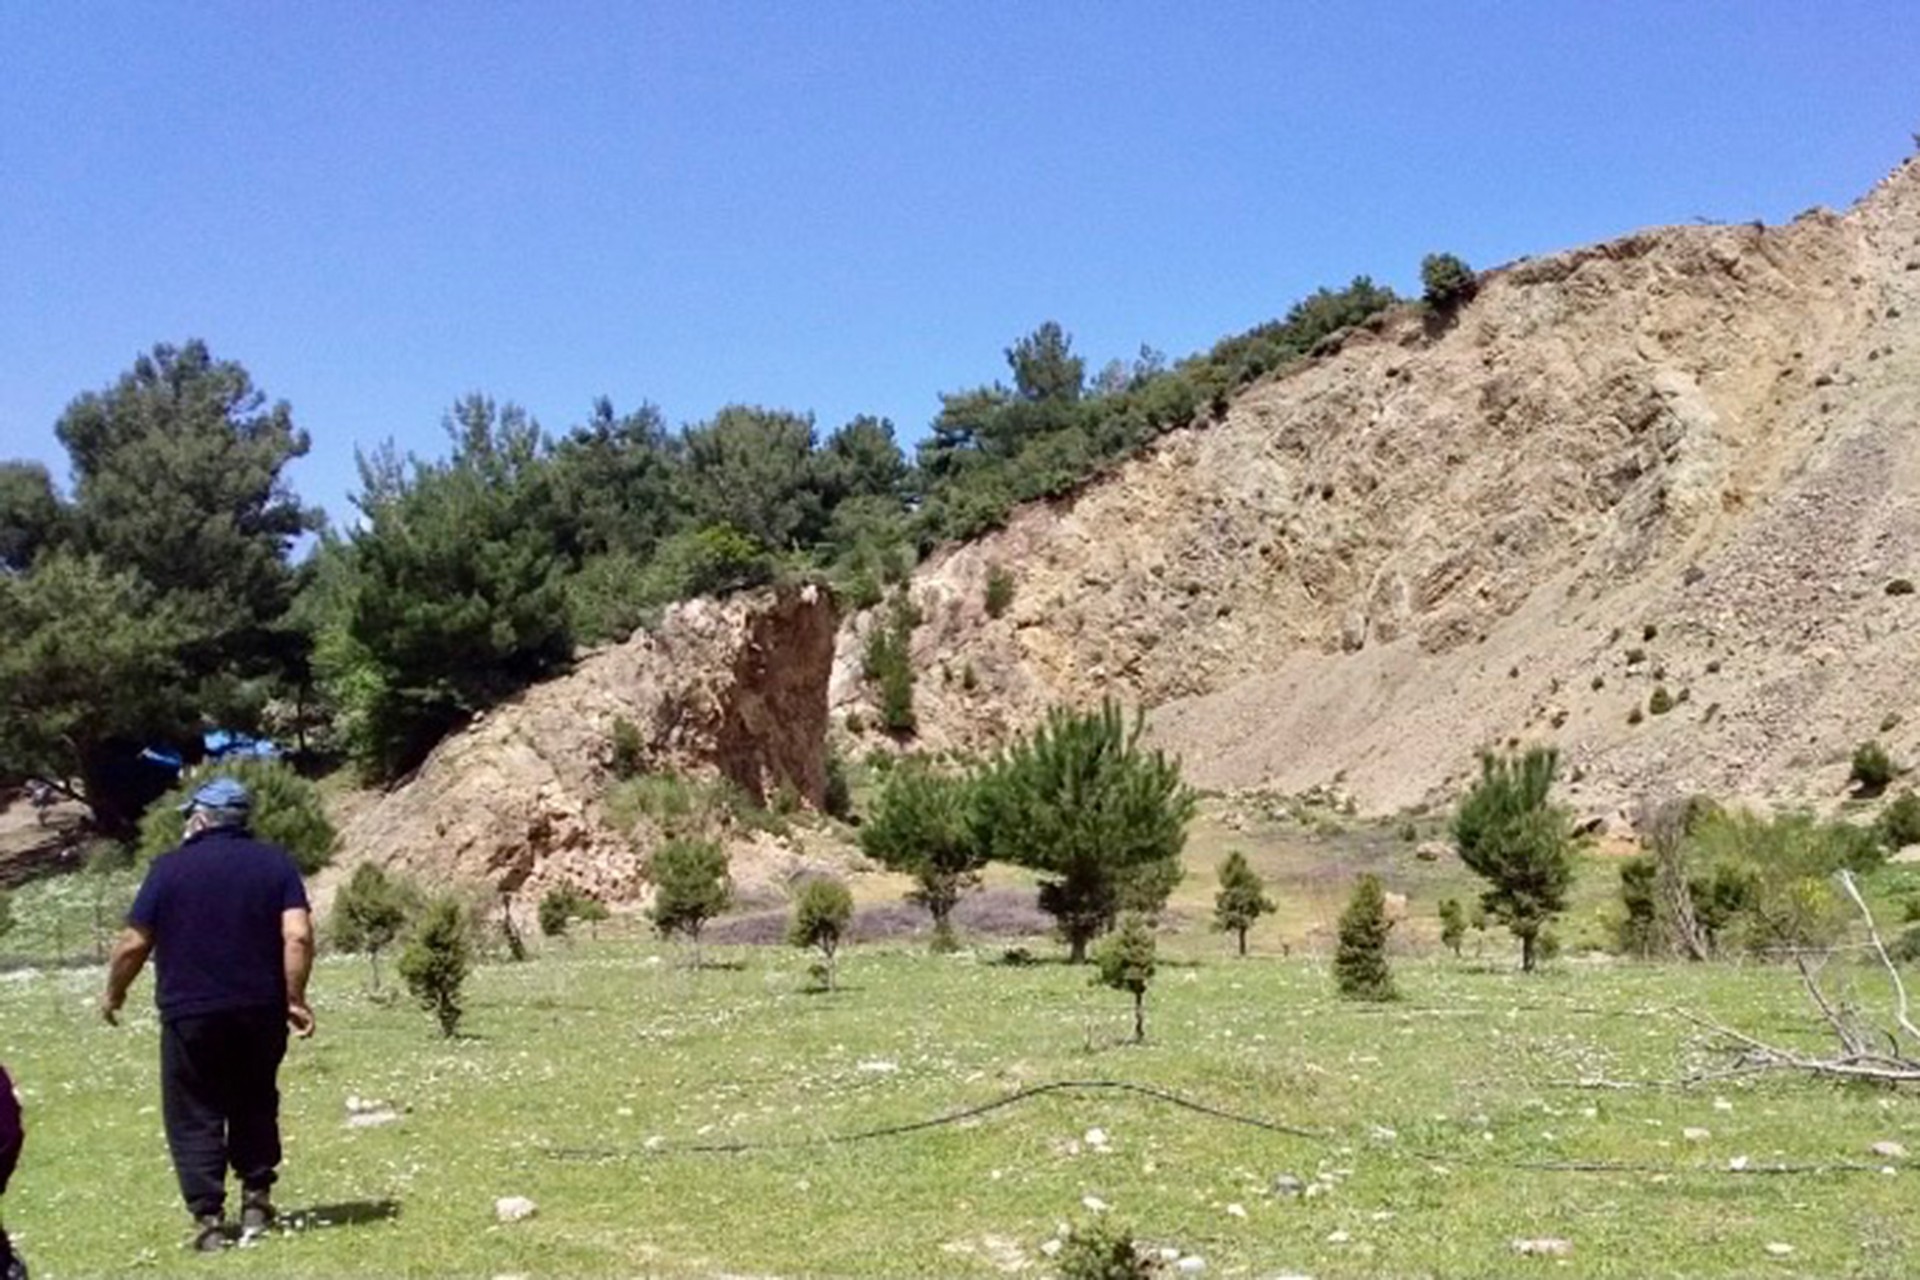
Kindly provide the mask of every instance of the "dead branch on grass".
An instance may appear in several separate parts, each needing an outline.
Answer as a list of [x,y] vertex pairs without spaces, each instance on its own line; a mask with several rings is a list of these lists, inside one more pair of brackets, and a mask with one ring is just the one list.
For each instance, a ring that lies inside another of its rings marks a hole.
[[1895,992],[1894,1031],[1870,1021],[1853,1002],[1834,999],[1821,984],[1820,974],[1839,947],[1823,952],[1797,952],[1793,958],[1808,997],[1839,1043],[1839,1053],[1824,1057],[1774,1044],[1711,1019],[1683,1012],[1679,1016],[1730,1043],[1736,1055],[1734,1071],[1750,1072],[1786,1070],[1822,1077],[1892,1084],[1920,1084],[1920,1059],[1913,1056],[1905,1041],[1920,1047],[1920,1033],[1912,1022],[1908,992],[1897,967],[1884,946],[1873,917],[1850,872],[1842,870],[1836,879],[1863,919],[1870,947],[1890,976]]

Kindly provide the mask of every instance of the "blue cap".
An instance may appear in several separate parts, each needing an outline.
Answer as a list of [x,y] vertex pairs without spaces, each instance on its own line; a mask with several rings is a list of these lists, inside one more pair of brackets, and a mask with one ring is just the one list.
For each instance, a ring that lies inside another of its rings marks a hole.
[[251,807],[251,797],[246,787],[234,778],[222,776],[205,783],[194,791],[189,799],[179,806],[180,812],[187,813],[199,808],[223,810],[245,810]]

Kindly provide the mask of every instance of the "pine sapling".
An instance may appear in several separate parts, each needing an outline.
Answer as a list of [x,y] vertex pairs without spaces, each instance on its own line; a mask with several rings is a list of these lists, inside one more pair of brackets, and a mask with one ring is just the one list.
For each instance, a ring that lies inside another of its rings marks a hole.
[[1219,872],[1220,887],[1216,895],[1215,910],[1215,925],[1217,929],[1237,934],[1239,956],[1247,956],[1247,932],[1260,916],[1273,912],[1277,905],[1265,895],[1262,881],[1251,868],[1242,852],[1236,850],[1229,853]]
[[1097,969],[1096,980],[1109,987],[1130,992],[1134,1000],[1134,1043],[1144,1042],[1144,998],[1155,972],[1156,962],[1156,943],[1153,931],[1145,916],[1137,912],[1127,912],[1118,929],[1097,946],[1094,957]]
[[1459,958],[1467,925],[1466,912],[1457,898],[1447,898],[1438,903],[1438,912],[1441,924],[1441,942]]
[[417,1001],[435,1016],[444,1037],[453,1037],[463,1014],[461,989],[471,967],[471,951],[464,911],[456,898],[443,897],[430,904],[405,950],[399,965],[400,975]]
[[1339,922],[1334,971],[1340,994],[1349,999],[1385,1001],[1397,998],[1386,954],[1387,938],[1394,924],[1387,916],[1383,887],[1378,875],[1367,874],[1360,876],[1352,897]]
[[657,932],[665,939],[680,934],[691,944],[695,972],[702,968],[701,935],[706,923],[726,909],[730,902],[732,890],[726,852],[717,842],[678,839],[667,842],[654,856],[650,873],[655,885],[655,899],[648,912]]
[[853,905],[850,890],[840,882],[824,878],[814,878],[807,881],[796,903],[788,937],[791,946],[818,949],[823,957],[818,967],[828,992],[835,989],[835,968],[837,952],[851,923]]

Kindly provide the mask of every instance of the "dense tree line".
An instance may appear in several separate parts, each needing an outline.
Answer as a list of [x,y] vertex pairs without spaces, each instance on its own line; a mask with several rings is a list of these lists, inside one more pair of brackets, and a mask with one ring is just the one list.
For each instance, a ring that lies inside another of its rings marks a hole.
[[671,601],[798,574],[826,574],[854,605],[877,603],[931,544],[994,527],[1018,501],[1064,493],[1163,432],[1224,408],[1226,394],[1396,300],[1364,279],[1301,301],[1286,316],[1171,367],[1152,350],[1089,375],[1063,327],[1047,321],[1003,352],[1011,380],[944,394],[929,437],[909,460],[890,422],[862,415],[823,435],[810,415],[736,404],[676,431],[651,404],[623,414],[601,398],[582,423],[554,437],[514,405],[471,394],[448,412],[446,455],[427,459],[382,446],[362,454],[354,519],[331,527],[288,488],[284,468],[310,448],[287,403],[269,400],[239,363],[215,358],[202,341],[155,348],[106,389],[77,397],[55,428],[70,457],[70,494],[38,463],[0,462],[0,787],[39,777],[86,800],[105,830],[125,836],[168,777],[138,764],[143,747],[165,747],[193,759],[201,730],[213,725],[278,734],[351,759],[373,780],[402,776],[451,728],[525,684],[563,667],[579,646],[623,637]]

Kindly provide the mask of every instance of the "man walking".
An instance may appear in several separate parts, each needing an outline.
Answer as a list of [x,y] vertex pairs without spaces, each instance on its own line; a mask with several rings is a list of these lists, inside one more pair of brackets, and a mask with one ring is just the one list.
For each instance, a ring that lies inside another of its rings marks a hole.
[[239,781],[220,777],[200,787],[182,808],[189,815],[183,844],[152,862],[111,957],[101,1014],[114,1025],[128,989],[152,953],[158,969],[156,998],[161,1020],[162,1118],[182,1194],[195,1222],[194,1249],[213,1252],[228,1243],[224,1214],[226,1171],[231,1166],[242,1188],[241,1233],[247,1238],[267,1231],[275,1217],[270,1195],[280,1161],[277,1077],[290,1029],[302,1038],[313,1034],[314,1019],[305,997],[314,951],[311,912],[298,870],[283,849],[255,840],[247,830],[252,798]]
[[[17,1164],[24,1140],[24,1130],[19,1101],[5,1067],[0,1065],[0,1196],[4,1193]],[[26,1263],[11,1249],[11,1243],[4,1226],[0,1224],[0,1280],[27,1280]]]

